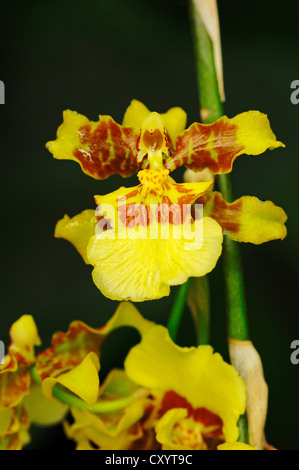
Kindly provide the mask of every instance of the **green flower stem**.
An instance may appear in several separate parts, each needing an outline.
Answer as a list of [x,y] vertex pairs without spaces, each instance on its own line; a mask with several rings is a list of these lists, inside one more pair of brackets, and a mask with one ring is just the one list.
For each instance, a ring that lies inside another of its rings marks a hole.
[[210,343],[210,297],[208,276],[204,276],[199,278],[192,278],[187,302],[196,328],[196,345],[206,345]]
[[197,82],[199,93],[200,105],[202,121],[205,123],[212,123],[223,115],[223,109],[219,93],[217,78],[214,59],[213,47],[204,25],[198,12],[194,0],[190,0],[190,8],[189,8],[196,62]]
[[[242,270],[240,252],[237,242],[225,237],[224,242],[224,265],[227,301],[227,308],[230,312],[228,319],[228,333],[230,338],[244,341],[249,340],[247,317],[244,286]],[[223,195],[224,199],[228,202],[233,202],[234,199],[232,185],[229,175],[218,175],[217,180],[219,188]]]
[[247,418],[246,413],[242,415],[241,415],[238,422],[239,436],[238,441],[244,443],[248,444],[248,439],[247,422]]
[[[133,402],[144,393],[145,395],[147,392],[143,390],[138,390],[137,393],[128,396],[120,399],[98,402],[92,407],[91,407],[83,400],[65,389],[61,388],[59,385],[55,385],[53,389],[53,396],[60,401],[72,407],[82,410],[86,410],[93,413],[109,413],[121,410],[125,408]],[[30,372],[32,377],[37,384],[41,385],[42,381],[36,371],[35,365],[30,367]]]
[[[214,59],[213,46],[198,12],[195,4],[197,0],[190,0],[190,17],[194,43],[196,62],[198,87],[200,98],[200,105],[202,120],[205,124],[213,122],[223,115],[223,107],[220,98]],[[243,341],[249,339],[246,313],[244,288],[239,248],[235,242],[225,236],[224,247],[224,280],[226,289],[228,328],[228,333],[231,338]],[[231,180],[229,175],[220,175],[217,181],[224,198],[230,203],[233,199],[233,193]],[[247,443],[247,424],[244,416],[239,419],[240,440]]]
[[184,284],[179,287],[170,315],[167,327],[172,340],[175,341],[179,327],[182,315],[185,305],[190,285],[190,278],[185,284]]
[[170,315],[167,327],[172,340],[175,341],[177,336],[182,316],[186,303],[188,304],[196,330],[196,344],[209,344],[210,322],[209,297],[209,286],[207,276],[204,277],[195,279],[196,278],[189,278],[187,282],[179,287]]
[[[194,0],[190,1],[190,12],[192,28],[194,39],[197,73],[198,85],[200,96],[201,109],[205,109],[203,121],[205,123],[213,122],[223,115],[223,108],[220,100],[213,53],[213,46],[194,4]],[[243,279],[239,248],[237,243],[225,236],[224,249],[224,263],[225,281],[227,296],[227,303],[229,336],[234,339],[241,340],[249,340]],[[229,175],[218,175],[217,181],[224,198],[229,202],[233,202],[233,193],[231,180]]]

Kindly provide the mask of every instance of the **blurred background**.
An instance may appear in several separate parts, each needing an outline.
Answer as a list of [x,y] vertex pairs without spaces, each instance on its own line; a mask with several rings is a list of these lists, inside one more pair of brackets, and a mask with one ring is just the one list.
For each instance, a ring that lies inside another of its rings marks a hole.
[[[71,320],[80,319],[93,326],[103,325],[116,309],[117,303],[104,298],[91,281],[91,266],[86,266],[71,244],[53,237],[55,223],[66,213],[73,216],[85,209],[94,207],[93,195],[109,193],[122,185],[136,185],[136,176],[124,181],[119,175],[99,182],[82,173],[78,163],[54,160],[45,147],[46,142],[55,138],[57,128],[62,121],[62,110],[69,108],[96,120],[99,114],[109,114],[118,122],[122,121],[123,113],[133,98],[141,100],[152,110],[163,112],[173,106],[182,106],[188,112],[188,125],[200,119],[194,60],[186,0],[71,0],[44,2],[27,0],[22,2],[2,2],[1,61],[0,79],[6,84],[6,104],[1,106],[1,198],[2,202],[0,338],[8,345],[8,328],[23,314],[33,314],[45,347],[49,346],[53,332],[67,329]],[[227,0],[219,2],[226,96],[225,111],[229,117],[250,109],[268,113],[273,131],[287,146],[255,158],[240,157],[234,165],[233,178],[236,198],[248,194],[271,200],[285,209],[289,217],[287,239],[258,246],[241,244],[251,337],[263,360],[265,376],[269,386],[269,412],[266,431],[268,442],[281,449],[299,449],[298,423],[299,367],[290,363],[290,343],[299,337],[298,302],[298,162],[299,106],[291,105],[291,81],[299,80],[298,29],[299,4],[290,0],[275,3],[271,0],[245,2]],[[220,261],[210,277],[212,320],[212,346],[227,359],[226,326],[222,266]],[[103,346],[103,375],[113,366],[120,366],[129,347],[139,340],[134,331],[115,331]],[[73,444],[65,439],[61,426],[48,429],[33,428],[30,449],[73,448]],[[162,324],[166,324],[176,288],[168,299],[136,305],[146,317]],[[187,310],[184,316],[184,329],[177,338],[180,345],[192,345],[195,333]],[[178,181],[182,181],[182,170],[173,175]]]

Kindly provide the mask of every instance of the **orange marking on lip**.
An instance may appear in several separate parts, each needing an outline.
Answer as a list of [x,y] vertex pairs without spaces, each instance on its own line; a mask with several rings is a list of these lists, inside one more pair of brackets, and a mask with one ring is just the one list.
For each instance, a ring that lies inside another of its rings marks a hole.
[[126,195],[127,198],[131,198],[135,197],[139,194],[139,190],[137,189],[135,190],[134,190]]

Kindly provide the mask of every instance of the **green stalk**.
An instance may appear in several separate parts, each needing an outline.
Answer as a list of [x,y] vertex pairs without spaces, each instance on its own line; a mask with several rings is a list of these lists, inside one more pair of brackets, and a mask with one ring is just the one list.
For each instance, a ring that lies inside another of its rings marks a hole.
[[204,276],[197,278],[192,278],[189,292],[187,302],[196,328],[196,345],[208,345],[210,342],[210,297],[208,276]]
[[[217,78],[215,67],[212,43],[203,24],[194,4],[194,0],[190,1],[190,13],[194,42],[196,61],[198,86],[200,97],[200,103],[203,116],[204,114],[203,122],[208,123],[213,122],[223,115],[223,109],[219,94]],[[249,340],[247,323],[247,319],[243,278],[242,271],[239,248],[237,243],[225,236],[224,247],[224,262],[225,282],[227,297],[228,322],[229,336],[234,339],[241,340]],[[233,202],[233,190],[230,175],[218,175],[217,182],[225,200],[229,202]]]
[[186,300],[188,294],[190,283],[190,278],[185,284],[184,284],[179,287],[170,315],[167,327],[172,340],[175,341],[179,327],[183,311],[185,306]]
[[[201,115],[204,123],[212,123],[223,115],[223,107],[220,98],[214,58],[213,45],[209,37],[195,4],[197,0],[190,0],[190,17],[193,36],[196,62],[198,88],[199,92]],[[225,236],[224,245],[224,278],[226,293],[226,306],[228,322],[228,333],[230,338],[242,341],[249,339],[245,301],[245,296],[241,262],[239,248],[235,242]],[[229,175],[220,175],[217,181],[224,198],[230,203],[233,199],[233,193],[231,180]],[[239,419],[240,442],[247,442],[247,424],[244,416]]]
[[223,108],[220,98],[216,71],[215,66],[213,48],[212,44],[201,18],[196,8],[194,0],[190,0],[190,18],[192,30],[196,62],[197,82],[199,93],[199,100],[202,122],[207,123],[212,123],[223,115]]

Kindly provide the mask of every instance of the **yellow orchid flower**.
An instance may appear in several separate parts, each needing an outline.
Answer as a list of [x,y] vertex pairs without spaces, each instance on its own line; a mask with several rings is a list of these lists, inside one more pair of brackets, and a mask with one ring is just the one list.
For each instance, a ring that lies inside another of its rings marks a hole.
[[21,450],[24,446],[30,442],[30,437],[28,431],[30,424],[29,416],[27,410],[22,405],[12,408],[0,409],[0,450]]
[[[238,437],[237,421],[240,415],[244,413],[246,398],[245,385],[236,370],[230,365],[224,362],[219,354],[215,354],[210,346],[202,346],[190,348],[182,348],[175,345],[170,338],[166,328],[144,319],[132,304],[125,302],[120,304],[115,314],[104,327],[96,329],[79,322],[73,322],[67,333],[56,333],[53,338],[52,347],[37,356],[36,369],[46,384],[49,377],[56,378],[56,387],[62,385],[82,397],[86,388],[86,384],[90,384],[90,393],[97,396],[96,402],[88,408],[71,407],[73,423],[64,422],[66,436],[76,441],[77,449],[99,449],[104,450],[119,449],[215,449],[218,444],[225,442],[235,442]],[[85,369],[76,366],[92,353],[99,358],[99,347],[110,332],[117,328],[126,326],[136,327],[141,336],[141,343],[131,349],[125,361],[125,370],[112,370],[101,386],[94,385],[91,371],[86,374]],[[50,399],[48,387],[43,387],[45,393]],[[75,375],[69,375],[70,371],[78,370]],[[117,408],[116,403],[122,404]]]
[[[153,431],[145,431],[141,422],[152,407],[151,399],[147,390],[131,381],[123,370],[113,369],[101,385],[98,374],[99,368],[100,348],[107,335],[117,328],[124,326],[133,326],[142,334],[154,324],[144,319],[130,303],[121,303],[112,318],[101,328],[92,328],[79,321],[72,322],[66,333],[60,332],[55,333],[52,339],[52,346],[41,353],[37,356],[34,375],[40,378],[45,400],[53,401],[54,386],[60,393],[66,389],[81,399],[81,402],[71,399],[75,406],[70,403],[70,410],[75,421],[71,424],[64,422],[65,434],[77,443],[77,449],[90,449],[99,448],[103,450],[132,448],[132,446],[146,446],[155,441]],[[58,415],[57,419],[53,417],[54,422],[62,418],[59,409],[55,409],[54,416]],[[36,408],[32,414],[37,415]]]
[[260,154],[267,150],[283,146],[276,138],[271,130],[267,116],[257,111],[250,111],[241,114],[232,119],[223,116],[213,124],[204,124],[194,123],[185,131],[186,113],[180,108],[172,108],[165,114],[152,113],[139,101],[134,99],[124,115],[123,125],[119,125],[109,116],[99,116],[99,122],[89,121],[86,117],[70,110],[65,111],[63,115],[64,121],[57,131],[57,139],[47,143],[47,147],[56,159],[69,159],[78,162],[85,173],[96,179],[103,179],[116,173],[126,177],[144,168],[164,168],[171,171],[183,165],[195,171],[200,171],[205,168],[209,168],[214,174],[223,174],[231,171],[234,160],[241,154],[254,155]]
[[[66,333],[58,332],[53,336],[52,346],[35,357],[34,347],[41,344],[37,329],[32,316],[26,314],[13,324],[10,330],[11,343],[4,361],[0,366],[0,450],[18,450],[30,442],[29,429],[31,423],[47,426],[62,422],[70,409],[69,405],[53,397],[54,387],[58,387],[63,399],[66,389],[83,401],[70,400],[77,405],[79,402],[79,409],[71,408],[74,417],[87,415],[95,404],[91,420],[101,421],[103,439],[94,443],[101,442],[101,448],[109,448],[109,442],[120,441],[130,443],[144,436],[142,428],[138,423],[147,411],[149,406],[148,391],[135,384],[125,375],[124,371],[113,370],[100,387],[98,374],[100,347],[107,335],[116,328],[123,326],[133,326],[143,333],[152,324],[140,316],[131,304],[122,303],[108,323],[102,327],[97,329],[88,326],[81,322],[73,322]],[[76,439],[77,432],[72,425],[69,429],[69,435]],[[37,382],[31,380],[32,375]]]
[[41,390],[31,379],[31,374],[29,369],[35,361],[34,347],[41,344],[36,325],[31,315],[22,315],[11,327],[9,332],[11,341],[6,358],[5,356],[4,364],[0,365],[0,450],[20,450],[25,445],[30,442],[30,436],[28,431],[31,423],[42,425],[50,425],[61,422],[68,410],[67,406],[55,400],[50,403],[41,392]]
[[4,363],[0,365],[0,450],[19,450],[30,441],[28,431],[30,424],[28,410],[24,405],[25,398],[29,394],[31,386],[31,379],[29,367],[35,360],[34,347],[41,344],[37,329],[34,321],[32,315],[22,315],[11,327],[9,332],[11,341],[7,354],[4,359]]
[[99,394],[99,401],[108,402],[112,400],[123,399],[135,395],[135,399],[123,409],[114,411],[107,413],[92,413],[86,410],[80,410],[75,408],[71,408],[72,416],[74,420],[72,424],[64,423],[64,429],[67,437],[74,440],[77,444],[77,450],[90,450],[94,449],[109,450],[126,450],[150,445],[153,440],[153,434],[144,432],[142,421],[148,410],[151,406],[151,400],[147,396],[149,391],[144,391],[140,394],[140,387],[133,383],[122,370],[115,369],[110,372],[100,389]]
[[151,324],[142,318],[129,303],[121,303],[112,318],[103,327],[97,328],[93,328],[80,321],[75,321],[71,323],[67,332],[57,332],[53,335],[52,342],[52,346],[39,354],[36,359],[34,375],[41,381],[43,393],[49,401],[53,399],[53,389],[56,385],[60,388],[67,389],[80,398],[91,408],[95,405],[98,400],[100,385],[98,373],[100,369],[100,349],[103,342],[109,333],[115,329],[124,326],[138,326],[140,332],[144,330]]
[[41,344],[33,317],[29,315],[24,315],[13,324],[10,330],[11,343],[8,349],[8,353],[4,360],[4,364],[0,365],[0,410],[17,407],[29,392],[31,382],[30,377],[29,366],[35,361],[34,352],[34,347]]
[[[125,113],[123,125],[118,125],[110,116],[100,116],[99,122],[91,122],[85,117],[69,110],[64,112],[64,121],[58,130],[57,139],[46,145],[57,159],[71,159],[77,161],[85,173],[97,179],[102,179],[114,173],[129,176],[138,171],[139,185],[132,188],[123,188],[104,196],[95,196],[97,211],[87,210],[70,219],[67,215],[57,223],[55,237],[68,239],[78,250],[85,262],[93,266],[93,280],[104,295],[114,300],[125,300],[140,301],[160,298],[170,294],[170,286],[182,284],[190,277],[201,277],[214,268],[222,250],[223,232],[234,240],[259,244],[269,240],[282,239],[286,236],[286,213],[269,201],[262,203],[256,197],[245,196],[229,205],[220,194],[210,191],[214,180],[198,182],[177,184],[168,174],[183,164],[194,171],[201,171],[208,168],[211,174],[223,174],[231,171],[234,160],[241,154],[257,155],[269,148],[273,149],[282,146],[271,130],[267,117],[256,110],[241,114],[232,119],[223,117],[210,125],[194,123],[185,131],[186,113],[180,108],[172,108],[165,114],[152,113],[141,103],[134,100]],[[203,212],[194,214],[191,208],[194,203],[203,207]]]
[[149,390],[154,400],[155,410],[151,417],[150,422],[155,429],[156,439],[165,450],[182,450],[186,449],[203,450],[214,447],[222,442],[235,442],[238,438],[239,433],[237,423],[240,416],[245,412],[246,400],[245,384],[234,367],[224,362],[219,354],[213,353],[213,349],[209,346],[203,346],[184,348],[175,345],[170,338],[167,329],[162,326],[154,325],[143,334],[141,343],[131,349],[125,361],[125,370],[129,378],[137,384]]

